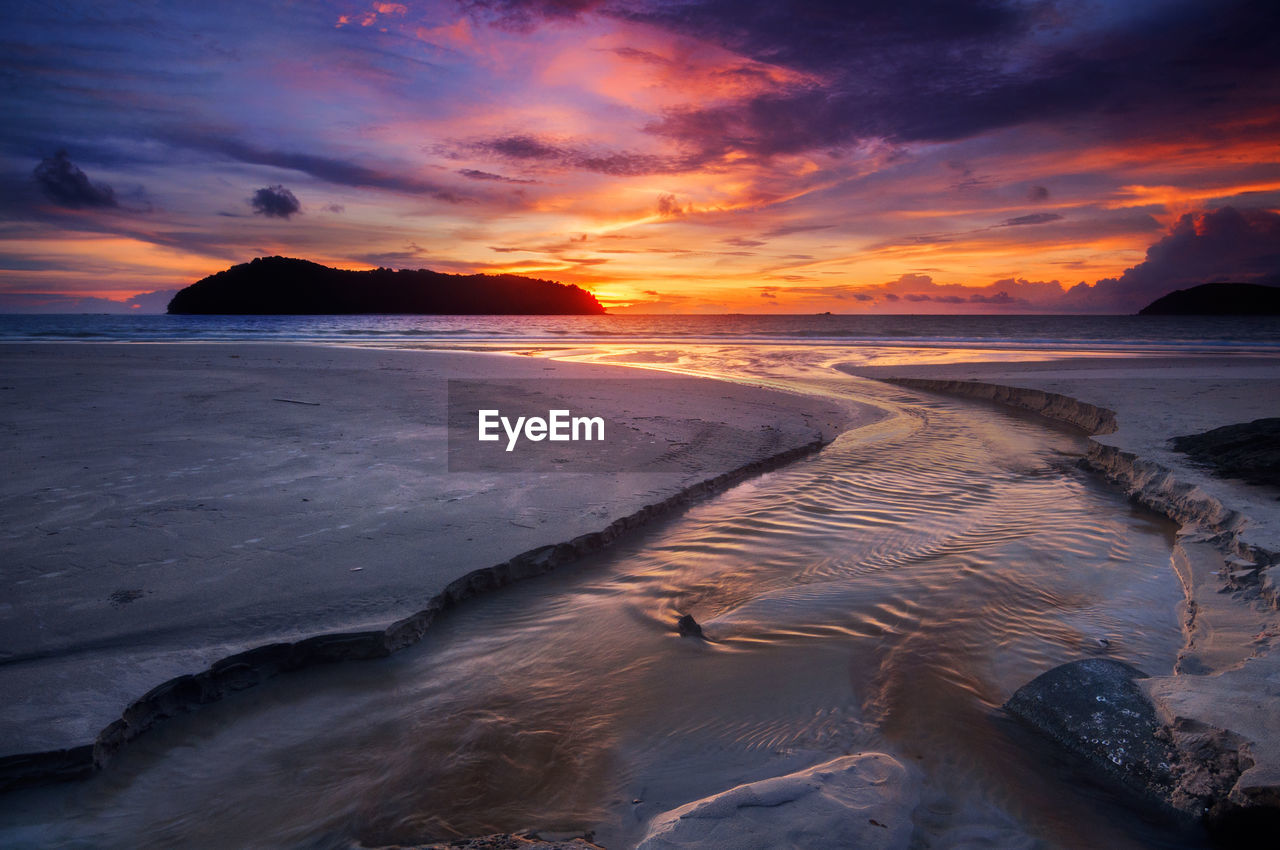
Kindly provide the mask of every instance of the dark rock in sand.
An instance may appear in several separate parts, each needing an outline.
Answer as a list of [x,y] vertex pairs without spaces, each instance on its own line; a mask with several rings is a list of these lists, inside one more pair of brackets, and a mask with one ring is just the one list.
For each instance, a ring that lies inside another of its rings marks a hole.
[[701,626],[697,622],[692,615],[685,614],[677,622],[677,631],[682,636],[692,636],[705,639]]
[[1152,704],[1133,681],[1148,675],[1120,661],[1096,658],[1067,663],[1046,672],[1018,690],[1005,705],[1006,710],[1134,790],[1168,803],[1174,782],[1171,771],[1175,756],[1169,743],[1161,738],[1161,727]]
[[1194,460],[1210,467],[1217,475],[1244,480],[1250,484],[1280,486],[1280,418],[1266,418],[1250,422],[1220,427],[1200,434],[1175,437],[1170,441],[1174,449],[1186,454]]

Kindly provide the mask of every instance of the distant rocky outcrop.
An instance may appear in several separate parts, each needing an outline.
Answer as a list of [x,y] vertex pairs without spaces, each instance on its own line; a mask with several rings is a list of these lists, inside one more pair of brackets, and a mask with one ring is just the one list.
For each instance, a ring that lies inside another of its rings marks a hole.
[[169,314],[285,315],[290,314],[326,315],[347,314],[498,315],[592,315],[606,312],[593,295],[577,286],[512,275],[456,275],[424,270],[394,270],[350,271],[330,268],[313,262],[276,256],[256,259],[205,278],[179,291],[168,305]]
[[1210,283],[1172,292],[1156,300],[1139,311],[1139,315],[1280,315],[1280,287],[1246,283]]

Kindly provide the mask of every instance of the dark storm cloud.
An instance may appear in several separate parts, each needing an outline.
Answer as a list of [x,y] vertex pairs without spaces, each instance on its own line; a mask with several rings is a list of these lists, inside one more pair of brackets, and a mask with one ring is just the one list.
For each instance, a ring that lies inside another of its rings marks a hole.
[[70,160],[67,151],[59,150],[54,156],[43,159],[33,172],[34,178],[46,197],[58,205],[72,209],[89,208],[114,208],[119,206],[114,190],[109,185],[91,182],[85,173]]
[[1085,299],[1092,302],[1104,301],[1126,311],[1137,309],[1173,290],[1210,282],[1280,283],[1280,214],[1273,211],[1224,207],[1213,211],[1182,216],[1169,233],[1149,248],[1144,262],[1127,270],[1121,277],[1100,280],[1093,288],[1074,287],[1067,295],[1073,304]]
[[[817,0],[800,4],[743,3],[738,0],[693,0],[689,2],[590,2],[586,0],[484,0],[469,5],[487,18],[526,28],[577,16],[588,10],[711,42],[753,61],[800,71],[809,80],[729,102],[671,110],[646,129],[685,144],[692,158],[709,161],[738,149],[764,156],[833,147],[873,138],[897,142],[952,141],[1008,126],[1101,116],[1109,126],[1140,135],[1161,129],[1159,120],[1184,124],[1189,116],[1267,109],[1275,100],[1280,42],[1280,14],[1271,0],[1172,4],[1145,14],[1139,6],[1121,12],[1036,0],[1009,3],[992,0]],[[1032,197],[1042,201],[1048,194],[1037,186]]]
[[803,8],[710,0],[702,3],[655,7],[629,16],[715,42],[746,57],[812,73],[823,82],[711,108],[676,111],[651,127],[654,132],[725,151],[735,147],[765,154],[794,152],[864,138],[883,138],[902,142],[955,140],[1010,125],[1075,117],[1105,111],[1108,122],[1138,126],[1152,114],[1181,117],[1225,105],[1263,107],[1274,95],[1280,35],[1273,3],[1188,4],[1163,11],[1158,21],[1136,16],[1106,32],[1062,40],[1051,48],[1036,43],[1042,29],[1056,26],[1063,9],[1044,3],[949,2],[945,0],[874,0],[851,7],[842,1],[807,3]]
[[301,206],[295,195],[288,189],[281,185],[277,184],[272,186],[265,187],[257,190],[249,201],[254,209],[255,213],[268,217],[288,218],[300,212]]

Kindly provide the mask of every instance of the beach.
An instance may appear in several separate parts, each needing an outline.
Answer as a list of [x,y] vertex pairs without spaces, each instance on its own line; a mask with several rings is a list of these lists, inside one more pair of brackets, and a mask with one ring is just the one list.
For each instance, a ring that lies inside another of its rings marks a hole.
[[[1130,496],[1180,522],[1173,561],[1186,595],[1182,618],[1186,639],[1173,676],[1155,676],[1142,684],[1187,760],[1204,766],[1182,778],[1182,785],[1205,797],[1223,798],[1238,806],[1276,807],[1280,802],[1280,624],[1274,563],[1280,562],[1280,501],[1276,483],[1260,486],[1220,475],[1171,446],[1171,439],[1275,416],[1280,412],[1280,364],[1269,358],[1231,357],[1110,357],[1015,363],[980,362],[928,367],[849,367],[849,372],[910,387],[1012,405],[1078,426],[1092,434],[1089,462]],[[1187,806],[1187,795],[1174,795]]]
[[[250,649],[324,635],[368,632],[422,612],[456,581],[524,553],[589,535],[710,480],[798,450],[812,450],[868,412],[770,391],[720,384],[706,394],[677,397],[652,373],[479,353],[354,350],[318,345],[9,345],[4,352],[3,443],[5,529],[0,685],[10,695],[0,732],[0,753],[6,756],[89,746],[130,704],[161,684]],[[448,472],[445,408],[447,379],[591,379],[593,398],[581,401],[620,425],[616,475],[557,472]]]
[[[1273,807],[1277,620],[1269,568],[1279,548],[1274,490],[1217,478],[1168,449],[1166,439],[1274,414],[1280,371],[1274,358],[1091,357],[882,366],[840,362],[838,347],[776,356],[765,346],[681,363],[735,362],[738,382],[696,377],[677,395],[662,371],[490,353],[230,343],[6,345],[4,374],[6,565],[4,688],[14,694],[3,731],[8,753],[44,753],[15,767],[22,782],[102,766],[109,800],[129,787],[141,816],[195,757],[201,771],[247,769],[223,731],[238,715],[275,724],[270,734],[343,763],[345,722],[367,723],[381,744],[359,744],[361,762],[380,752],[377,778],[297,790],[331,810],[365,842],[432,833],[430,828],[342,813],[340,798],[385,800],[437,757],[439,789],[460,781],[447,757],[423,743],[397,758],[402,693],[431,685],[442,714],[415,737],[482,738],[467,776],[493,778],[490,757],[518,776],[543,766],[573,790],[573,805],[534,793],[516,816],[470,811],[450,828],[605,826],[606,846],[664,847],[683,810],[724,811],[724,800],[830,785],[832,795],[867,794],[877,824],[858,839],[889,847],[910,840],[909,820],[965,788],[1016,781],[1036,790],[1013,808],[1069,836],[1072,804],[1060,801],[1035,745],[990,727],[999,705],[1038,674],[1080,657],[1117,657],[1152,670],[1142,686],[1190,764],[1231,763],[1211,776],[1187,770],[1179,802]],[[564,381],[624,428],[613,471],[450,471],[448,380]],[[967,833],[1015,842],[1029,838],[986,800],[958,805],[952,822],[922,827],[943,846]],[[801,811],[780,804],[765,829],[794,839],[800,818],[838,825],[841,806]],[[583,563],[603,577],[522,583],[514,595],[488,593],[516,579]],[[386,667],[324,663],[385,656],[439,631],[431,647]],[[672,366],[665,352],[611,353],[616,362]],[[696,614],[707,642],[678,637],[675,621]],[[788,729],[769,716],[818,712],[823,721]],[[258,737],[255,772],[282,760]],[[771,576],[786,559],[801,571],[795,580]],[[606,764],[637,760],[617,781]],[[1126,518],[1123,493],[1147,507]],[[190,722],[160,721],[205,704]],[[559,742],[548,752],[524,727]],[[956,758],[976,763],[951,780]],[[850,678],[832,685],[830,663]],[[1043,599],[1072,600],[1057,613]]]

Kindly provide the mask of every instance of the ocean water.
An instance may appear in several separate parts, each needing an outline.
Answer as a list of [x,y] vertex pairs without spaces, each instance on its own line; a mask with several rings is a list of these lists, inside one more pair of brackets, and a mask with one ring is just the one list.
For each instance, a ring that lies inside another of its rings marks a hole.
[[[1003,715],[1000,706],[1019,685],[1061,662],[1102,655],[1166,675],[1181,648],[1180,587],[1171,566],[1174,524],[1134,505],[1077,465],[1085,438],[1038,420],[837,374],[833,363],[1040,357],[1050,355],[1277,353],[1280,325],[1273,321],[946,317],[638,317],[503,319],[377,317],[246,319],[97,316],[7,318],[5,340],[236,340],[501,349],[528,355],[621,363],[760,383],[879,407],[885,418],[844,434],[817,456],[744,483],[565,571],[467,602],[434,626],[422,643],[389,659],[292,674],[162,725],[132,743],[108,769],[86,782],[0,797],[0,845],[18,847],[373,847],[511,830],[592,831],[611,850],[635,845],[652,816],[696,798],[853,752],[886,752],[920,776],[921,793],[896,814],[912,822],[913,846],[941,848],[1193,848],[1206,846],[1203,835],[1172,825],[1089,776]],[[671,625],[681,613],[695,614],[711,641],[678,638]]]
[[753,315],[661,316],[629,315],[542,317],[475,316],[189,316],[146,315],[0,315],[0,341],[212,342],[235,341],[328,343],[360,345],[415,345],[448,344],[492,347],[608,343],[642,345],[672,343],[869,346],[879,348],[974,348],[997,351],[1052,350],[1080,352],[1137,351],[1156,353],[1225,353],[1241,351],[1280,351],[1280,317],[1007,316],[883,316],[825,315]]

